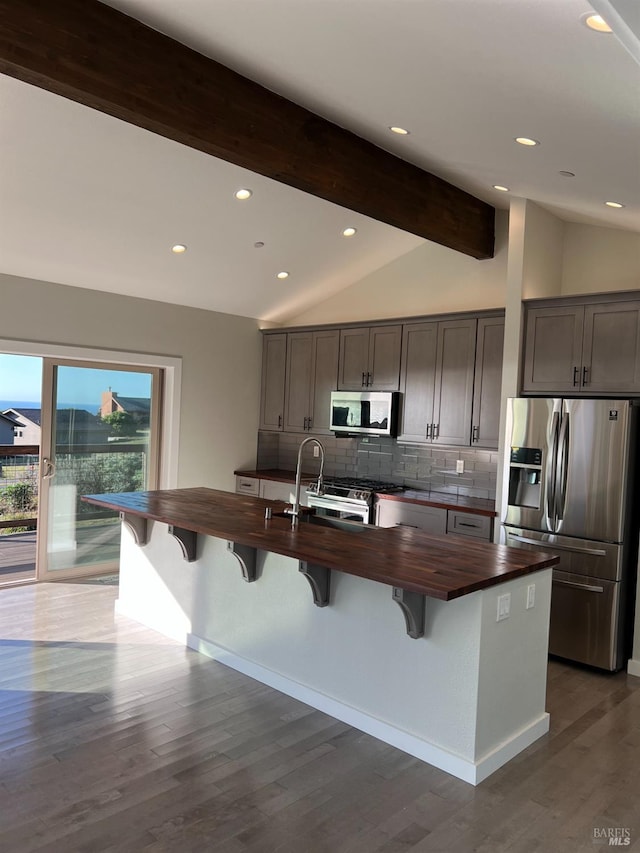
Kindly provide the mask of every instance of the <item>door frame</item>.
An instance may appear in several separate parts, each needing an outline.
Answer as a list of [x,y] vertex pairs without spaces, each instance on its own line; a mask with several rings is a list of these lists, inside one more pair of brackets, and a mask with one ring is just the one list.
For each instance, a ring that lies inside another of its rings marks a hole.
[[[182,375],[182,359],[178,357],[138,352],[111,350],[55,344],[44,342],[21,341],[9,339],[0,339],[0,351],[7,354],[32,356],[75,363],[79,366],[88,366],[89,362],[95,366],[107,369],[120,367],[141,368],[160,368],[162,372],[160,419],[161,438],[158,459],[158,489],[176,488],[178,480],[178,460],[180,425],[180,406]],[[38,548],[42,538],[38,534]],[[23,581],[30,584],[34,580]],[[61,575],[55,575],[62,580]]]
[[67,367],[83,369],[117,370],[122,373],[133,372],[144,372],[151,377],[151,412],[148,454],[149,464],[149,482],[146,489],[158,488],[160,469],[160,449],[162,445],[161,426],[162,390],[162,368],[125,365],[118,363],[108,365],[82,360],[44,357],[42,370],[41,429],[36,572],[36,581],[45,581],[71,579],[117,571],[118,567],[116,560],[93,563],[83,566],[51,570],[49,566],[50,522],[50,511],[51,487],[55,485],[55,480],[44,476],[44,459],[51,460],[56,464],[56,439],[54,425],[57,410],[57,369]]

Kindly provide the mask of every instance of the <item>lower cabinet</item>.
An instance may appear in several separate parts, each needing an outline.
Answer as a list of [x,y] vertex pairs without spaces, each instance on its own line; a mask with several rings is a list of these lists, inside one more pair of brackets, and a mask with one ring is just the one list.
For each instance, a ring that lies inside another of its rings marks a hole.
[[422,504],[382,499],[376,503],[376,525],[383,527],[404,526],[419,529],[429,533],[472,537],[486,541],[492,541],[493,519],[488,516],[430,506]]
[[445,509],[418,504],[383,499],[378,501],[376,505],[376,526],[387,527],[401,526],[414,528],[435,534],[445,534],[447,525],[447,510]]
[[[236,493],[241,494],[247,494],[256,497],[260,497],[269,500],[277,500],[292,503],[294,498],[295,485],[291,483],[236,475]],[[304,482],[300,494],[300,505],[307,506],[306,488]]]

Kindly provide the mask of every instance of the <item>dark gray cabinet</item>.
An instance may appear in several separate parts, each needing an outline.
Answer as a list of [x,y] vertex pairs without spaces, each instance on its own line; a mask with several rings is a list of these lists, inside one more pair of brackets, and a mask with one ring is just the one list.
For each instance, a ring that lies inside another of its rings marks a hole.
[[381,326],[341,329],[340,334],[340,342],[338,390],[358,390],[367,389],[371,390],[392,391],[398,390],[401,346],[402,326]]
[[471,444],[475,447],[493,449],[498,449],[504,336],[505,321],[502,317],[479,318],[477,327]]
[[607,301],[573,301],[541,306],[525,306],[525,342],[523,362],[522,389],[523,393],[540,394],[592,395],[597,394],[636,394],[640,392],[640,300],[625,300]]
[[260,415],[260,428],[266,430],[282,430],[284,421],[287,333],[264,335],[263,340],[262,381]]
[[339,345],[339,330],[321,330],[288,334],[287,351],[287,368],[285,392],[285,430],[296,432],[312,432],[316,434],[329,434],[330,392],[336,388],[338,369]]
[[400,440],[432,442],[454,445],[470,445],[477,321],[475,319],[458,319],[404,325],[400,385],[403,398]]

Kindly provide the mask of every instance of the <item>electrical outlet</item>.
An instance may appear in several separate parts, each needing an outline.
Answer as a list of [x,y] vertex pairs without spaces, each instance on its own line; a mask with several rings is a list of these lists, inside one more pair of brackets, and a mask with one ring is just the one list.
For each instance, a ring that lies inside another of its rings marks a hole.
[[456,473],[460,474],[464,473],[464,460],[457,460],[456,463]]
[[535,584],[529,584],[527,590],[526,609],[532,609],[535,605]]
[[510,616],[511,593],[507,593],[497,597],[497,616],[496,621],[501,621],[506,619]]
[[318,446],[316,445],[314,445],[313,450],[313,456],[316,458],[318,458],[320,454],[320,450]]

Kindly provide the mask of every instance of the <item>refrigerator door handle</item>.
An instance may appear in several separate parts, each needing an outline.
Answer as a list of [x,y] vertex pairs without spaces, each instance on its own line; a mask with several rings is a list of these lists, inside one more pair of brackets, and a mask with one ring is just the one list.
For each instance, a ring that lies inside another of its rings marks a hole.
[[595,556],[607,556],[607,551],[600,549],[582,548],[552,543],[526,537],[512,533],[508,533],[507,536],[525,544],[531,544],[546,550],[552,551],[556,550],[588,555]]
[[551,446],[547,464],[546,481],[547,485],[546,490],[546,507],[547,525],[550,530],[555,530],[556,524],[555,512],[556,494],[556,478],[558,446],[558,438],[560,419],[560,413],[554,410],[552,419],[551,432]]
[[566,492],[568,473],[569,447],[570,437],[570,417],[567,411],[562,418],[559,438],[555,493],[556,507],[556,518],[561,521],[564,517],[566,500]]
[[604,587],[600,586],[579,583],[553,578],[553,584],[558,584],[564,586],[589,592],[600,593],[604,593]]

